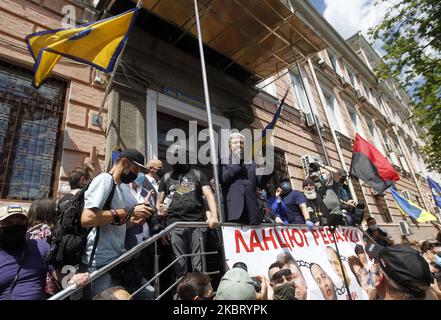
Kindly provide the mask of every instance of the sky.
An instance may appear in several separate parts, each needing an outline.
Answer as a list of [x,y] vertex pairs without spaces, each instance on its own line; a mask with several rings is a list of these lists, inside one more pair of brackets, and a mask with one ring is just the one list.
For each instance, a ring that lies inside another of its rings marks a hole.
[[[368,29],[378,24],[389,6],[396,1],[392,0],[375,5],[376,0],[309,0],[322,14],[325,18],[339,33],[345,40],[359,31],[364,35],[366,39],[370,40],[368,33]],[[383,54],[380,43],[374,43],[374,47],[379,54]]]

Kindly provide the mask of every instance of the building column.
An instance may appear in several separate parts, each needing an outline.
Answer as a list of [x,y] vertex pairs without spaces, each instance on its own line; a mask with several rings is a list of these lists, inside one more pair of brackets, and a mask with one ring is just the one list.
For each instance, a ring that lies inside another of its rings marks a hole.
[[157,129],[157,116],[158,98],[158,94],[155,90],[147,89],[146,94],[146,112],[145,110],[146,117],[145,136],[145,140],[147,159],[158,159],[158,152]]

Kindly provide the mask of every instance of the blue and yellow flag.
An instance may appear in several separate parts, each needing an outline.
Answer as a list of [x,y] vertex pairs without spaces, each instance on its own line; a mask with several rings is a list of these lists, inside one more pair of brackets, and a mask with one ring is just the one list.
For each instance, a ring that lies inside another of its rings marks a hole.
[[390,188],[391,193],[401,212],[413,218],[418,222],[423,223],[421,222],[437,221],[436,217],[426,210],[419,207],[411,201],[404,198],[404,197],[400,196],[398,192],[394,188]]
[[436,205],[440,208],[441,208],[441,189],[440,185],[433,180],[429,177],[427,179],[435,201]]
[[87,64],[104,72],[108,73],[113,71],[117,58],[124,46],[128,38],[128,34],[133,24],[139,9],[137,7],[122,14],[92,23],[81,27],[70,29],[58,29],[39,32],[26,36],[26,42],[29,50],[35,62],[34,69],[34,86],[38,88],[42,83],[50,74],[52,70],[61,57],[65,57],[74,60]]
[[261,149],[263,149],[266,144],[267,140],[267,136],[268,132],[272,133],[271,129],[272,130],[273,130],[281,114],[285,100],[289,91],[290,87],[289,86],[285,94],[280,102],[275,114],[274,115],[272,119],[263,130],[260,138],[255,141],[253,145],[254,155],[255,156],[257,155],[257,151]]

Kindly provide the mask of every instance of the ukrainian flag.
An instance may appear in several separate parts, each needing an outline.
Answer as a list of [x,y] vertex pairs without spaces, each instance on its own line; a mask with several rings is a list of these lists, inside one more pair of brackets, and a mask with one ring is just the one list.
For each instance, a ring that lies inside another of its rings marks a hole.
[[108,73],[113,71],[117,58],[124,46],[128,38],[128,34],[133,25],[134,21],[139,10],[137,7],[119,15],[95,22],[87,25],[72,29],[58,29],[39,32],[26,36],[26,42],[29,50],[35,62],[34,69],[34,86],[38,88],[42,83],[50,74],[52,70],[61,57],[64,57],[84,63],[102,71]]
[[391,188],[390,189],[393,197],[395,201],[398,205],[401,212],[413,218],[418,222],[422,223],[423,222],[436,221],[437,219],[430,213],[424,209],[419,207],[411,201],[406,199],[399,195],[399,193],[395,189]]
[[289,91],[289,86],[277,109],[272,119],[263,130],[260,138],[255,141],[253,145],[254,154],[255,158],[258,150],[262,149],[266,145],[268,132],[271,135],[276,124],[281,114],[285,100]]

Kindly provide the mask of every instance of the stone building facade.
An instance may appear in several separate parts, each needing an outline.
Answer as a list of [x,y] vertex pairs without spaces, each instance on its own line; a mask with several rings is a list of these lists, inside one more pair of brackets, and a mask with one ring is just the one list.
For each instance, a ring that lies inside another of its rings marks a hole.
[[[87,66],[63,59],[55,68],[52,79],[37,92],[30,87],[33,62],[23,41],[27,34],[46,29],[60,28],[67,5],[74,8],[77,25],[93,15],[95,19],[120,13],[134,6],[132,1],[93,1],[94,8],[80,1],[18,0],[0,1],[0,109],[0,171],[1,203],[20,202],[26,204],[38,197],[57,197],[58,192],[64,190],[69,172],[86,161],[97,173],[109,169],[112,150],[117,147],[134,147],[143,152],[147,158],[165,158],[165,150],[172,142],[167,140],[168,130],[178,128],[187,133],[197,132],[207,127],[200,63],[191,6],[182,5],[178,10],[168,8],[169,1],[144,1],[144,7],[132,31],[99,125],[93,122],[104,94],[102,76]],[[294,188],[300,189],[305,175],[304,160],[307,155],[326,161],[326,154],[332,166],[349,170],[353,138],[357,132],[373,144],[388,157],[399,173],[401,179],[396,184],[399,191],[429,210],[435,212],[425,177],[430,174],[418,149],[424,142],[418,136],[424,132],[410,121],[409,96],[394,83],[379,81],[372,70],[380,57],[359,33],[344,40],[307,1],[268,0],[256,6],[246,1],[213,1],[212,6],[202,7],[202,22],[214,129],[245,128],[263,129],[272,118],[278,103],[289,87],[284,109],[274,131],[276,171],[272,186],[284,175],[290,175]],[[384,196],[375,195],[371,188],[352,180],[358,199],[367,203],[369,215],[375,217],[379,225],[390,233],[396,242],[400,243],[403,217],[389,193]],[[407,220],[412,232],[407,237],[410,241],[435,237],[436,231],[429,223],[417,225]],[[210,166],[199,165],[210,175]],[[298,30],[294,37],[285,30]]]

